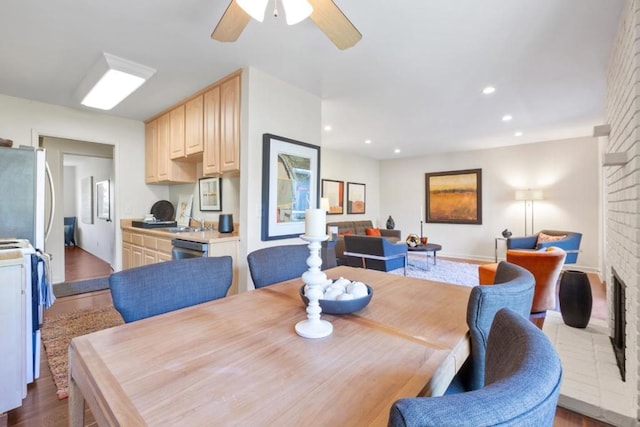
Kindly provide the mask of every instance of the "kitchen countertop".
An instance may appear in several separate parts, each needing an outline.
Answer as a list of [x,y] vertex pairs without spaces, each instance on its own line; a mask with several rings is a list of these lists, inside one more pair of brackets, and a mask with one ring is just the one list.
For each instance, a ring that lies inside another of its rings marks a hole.
[[133,227],[131,224],[133,219],[125,219],[121,221],[121,227],[123,231],[128,231],[158,237],[174,239],[180,239],[203,243],[209,243],[213,244],[230,241],[239,241],[239,235],[237,231],[237,225],[233,225],[235,230],[233,233],[221,233],[216,230],[211,230],[195,232],[170,232],[163,228],[147,228]]

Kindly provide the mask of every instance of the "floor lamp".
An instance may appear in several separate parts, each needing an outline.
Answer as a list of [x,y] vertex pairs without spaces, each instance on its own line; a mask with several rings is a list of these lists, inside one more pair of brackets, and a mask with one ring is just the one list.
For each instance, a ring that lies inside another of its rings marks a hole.
[[530,202],[531,208],[531,234],[535,233],[534,232],[534,208],[533,204],[535,200],[543,200],[543,194],[542,190],[534,190],[529,189],[525,190],[517,190],[515,194],[515,200],[520,201],[524,201],[524,223],[525,235],[529,235],[527,228],[527,203]]

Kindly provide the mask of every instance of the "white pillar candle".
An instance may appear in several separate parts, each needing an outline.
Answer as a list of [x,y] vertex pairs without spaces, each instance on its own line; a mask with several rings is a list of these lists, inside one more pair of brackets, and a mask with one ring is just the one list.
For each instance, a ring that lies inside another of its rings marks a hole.
[[312,237],[322,237],[326,236],[326,211],[322,209],[309,209],[305,211],[305,235]]

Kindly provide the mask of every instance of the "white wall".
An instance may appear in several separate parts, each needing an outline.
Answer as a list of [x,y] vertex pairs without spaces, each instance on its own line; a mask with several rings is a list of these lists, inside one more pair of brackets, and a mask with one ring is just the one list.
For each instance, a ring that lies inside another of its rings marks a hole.
[[598,144],[594,137],[579,138],[482,150],[449,153],[413,158],[381,161],[380,175],[381,219],[390,213],[405,237],[410,233],[420,234],[420,212],[425,206],[425,173],[482,168],[482,189],[483,217],[482,225],[424,224],[424,234],[431,242],[443,244],[442,255],[485,260],[491,260],[494,256],[494,240],[504,228],[509,228],[515,236],[524,235],[524,202],[515,201],[515,190],[528,188],[543,189],[545,200],[535,202],[535,230],[552,229],[583,232],[583,238],[576,268],[591,271],[599,271],[599,228],[600,214],[598,198],[599,188]]
[[63,216],[66,217],[72,216],[76,216],[77,212],[76,207],[76,199],[77,201],[75,185],[76,181],[76,166],[64,166],[63,173],[63,191],[64,197],[62,197],[63,201]]
[[[115,191],[115,203],[114,220],[118,226],[121,218],[129,218],[144,210],[156,200],[167,198],[169,194],[167,186],[148,186],[144,184],[144,123],[137,121],[124,119],[97,113],[77,110],[8,96],[0,94],[0,134],[4,138],[12,139],[15,145],[37,146],[39,137],[43,135],[115,145],[114,158],[115,182],[127,184],[118,185]],[[62,225],[53,228],[50,238],[45,247],[51,244],[64,245]],[[117,243],[115,269],[121,269],[121,230],[117,225],[115,239]],[[54,278],[60,275],[59,267],[54,265]],[[62,212],[58,211],[59,223],[62,224]]]
[[81,219],[82,203],[80,196],[76,202],[77,230],[76,241],[79,247],[112,265],[113,265],[115,257],[115,232],[116,226],[113,220],[109,221],[97,218],[97,205],[96,184],[101,181],[109,180],[111,189],[111,206],[114,202],[113,191],[115,184],[113,174],[113,160],[93,157],[87,157],[77,164],[75,190],[76,194],[81,194],[82,190],[81,185],[84,178],[89,177],[93,177],[93,224],[84,223]]
[[[384,228],[389,213],[381,211],[380,200],[380,161],[347,153],[328,149],[321,149],[321,179],[344,181],[344,215],[327,215],[327,222],[361,220],[370,219],[375,226]],[[364,214],[353,214],[347,215],[347,182],[366,184],[365,191],[366,205]]]
[[239,292],[254,288],[246,268],[246,255],[252,251],[264,247],[303,242],[299,239],[276,240],[265,242],[261,241],[262,163],[262,134],[269,133],[320,146],[321,110],[321,103],[318,97],[275,78],[255,68],[248,68],[243,71],[242,81],[241,155],[240,208],[240,223],[244,225],[240,229]]

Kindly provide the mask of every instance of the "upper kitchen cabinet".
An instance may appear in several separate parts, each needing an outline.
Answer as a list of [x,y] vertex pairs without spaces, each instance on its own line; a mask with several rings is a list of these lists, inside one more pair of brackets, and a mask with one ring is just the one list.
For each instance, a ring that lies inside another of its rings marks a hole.
[[157,116],[147,120],[145,129],[146,155],[146,183],[190,183],[196,181],[196,162],[203,162],[203,176],[220,175],[235,175],[239,173],[240,135],[240,105],[241,71],[237,71],[205,88]]
[[218,175],[239,172],[240,120],[240,74],[236,73],[208,90],[204,96],[204,134],[203,175]]
[[157,148],[157,120],[154,120],[145,124],[145,174],[145,183],[157,183],[157,156],[156,152]]
[[[155,158],[150,162],[146,160],[147,165],[155,163],[156,167],[156,183],[191,183],[196,182],[196,165],[193,163],[172,160],[170,155],[171,145],[171,138],[175,133],[173,127],[176,116],[175,109],[162,115],[156,119],[157,135],[156,148],[153,152]],[[148,126],[154,121],[146,123]],[[152,150],[147,149],[147,153]],[[176,122],[181,126],[179,121]]]
[[170,137],[169,141],[170,151],[170,159],[179,159],[185,157],[185,105],[183,104],[171,110],[169,114],[170,124]]
[[240,74],[235,76],[223,82],[220,88],[220,98],[221,108],[220,112],[221,138],[220,156],[221,170],[223,173],[228,172],[235,172],[239,171],[240,122]]
[[194,156],[199,160],[201,159],[204,147],[204,140],[203,135],[204,131],[203,124],[204,116],[203,109],[204,95],[200,94],[186,103],[185,108],[185,155],[190,158]]

